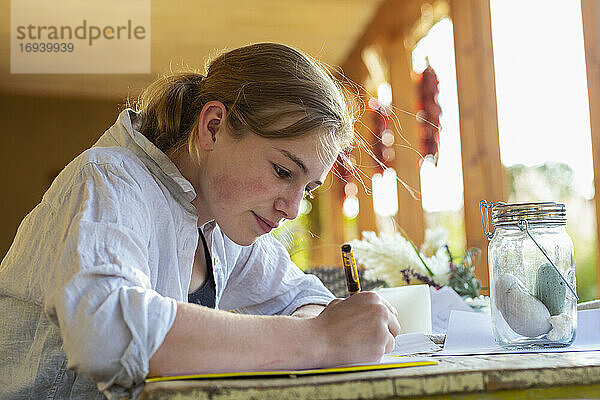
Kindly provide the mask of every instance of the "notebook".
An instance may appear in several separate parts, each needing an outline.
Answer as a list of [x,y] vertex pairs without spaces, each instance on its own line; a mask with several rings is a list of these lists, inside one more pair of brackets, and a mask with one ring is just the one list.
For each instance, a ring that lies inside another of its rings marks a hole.
[[424,334],[412,333],[410,334],[398,335],[396,338],[394,351],[386,355],[378,362],[353,364],[327,368],[323,368],[299,370],[248,371],[182,375],[148,378],[145,382],[151,382],[196,379],[213,379],[234,378],[257,377],[282,377],[340,373],[388,369],[435,365],[439,362],[429,357],[409,356],[405,354],[426,353],[438,351],[440,348],[428,339]]
[[355,372],[410,367],[421,366],[436,365],[438,361],[425,357],[414,357],[386,355],[378,362],[347,365],[328,368],[297,370],[250,371],[232,372],[168,376],[151,378],[146,379],[146,383],[164,381],[200,379],[212,379],[235,378],[258,377],[286,377],[325,374]]

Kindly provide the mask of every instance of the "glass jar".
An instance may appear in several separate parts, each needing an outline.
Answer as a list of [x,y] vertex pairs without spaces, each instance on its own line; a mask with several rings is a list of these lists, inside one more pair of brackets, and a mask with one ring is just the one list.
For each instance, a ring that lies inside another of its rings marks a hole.
[[[565,229],[566,221],[566,208],[563,203],[547,202],[517,203],[489,203],[484,200],[480,204],[480,209],[484,233],[489,240],[488,255],[492,328],[496,342],[505,348],[531,348],[568,346],[574,341],[577,323],[577,301],[573,244]],[[490,216],[493,230],[489,231]]]

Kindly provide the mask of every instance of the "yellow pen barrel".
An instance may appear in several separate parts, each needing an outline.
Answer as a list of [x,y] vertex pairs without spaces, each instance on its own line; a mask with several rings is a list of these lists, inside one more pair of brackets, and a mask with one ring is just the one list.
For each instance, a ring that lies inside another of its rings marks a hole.
[[350,245],[345,243],[342,247],[342,256],[348,290],[350,295],[360,292],[361,290],[357,267],[353,253]]

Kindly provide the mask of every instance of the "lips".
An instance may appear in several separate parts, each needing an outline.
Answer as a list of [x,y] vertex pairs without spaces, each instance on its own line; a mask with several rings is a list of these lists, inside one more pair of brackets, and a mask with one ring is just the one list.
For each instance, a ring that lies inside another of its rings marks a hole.
[[259,216],[255,213],[253,211],[253,214],[258,223],[258,224],[265,233],[268,233],[273,229],[277,227],[274,223],[267,219]]

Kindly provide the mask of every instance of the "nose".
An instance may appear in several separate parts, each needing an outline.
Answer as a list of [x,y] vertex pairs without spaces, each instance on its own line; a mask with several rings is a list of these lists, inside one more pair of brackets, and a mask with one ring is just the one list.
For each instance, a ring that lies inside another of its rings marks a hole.
[[299,215],[300,205],[303,197],[304,191],[302,190],[289,190],[277,198],[274,204],[275,209],[283,213],[285,218],[289,220],[293,220]]

